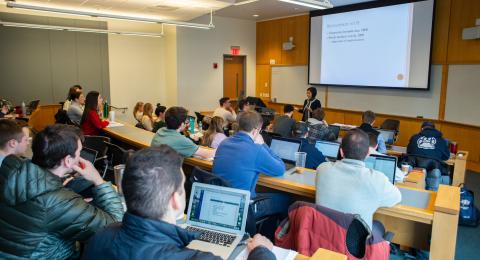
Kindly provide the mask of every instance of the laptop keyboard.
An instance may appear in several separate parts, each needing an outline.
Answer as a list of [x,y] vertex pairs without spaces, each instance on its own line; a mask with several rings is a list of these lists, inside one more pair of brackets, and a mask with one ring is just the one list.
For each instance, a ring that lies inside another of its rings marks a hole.
[[191,226],[187,226],[185,230],[201,233],[200,237],[196,239],[207,242],[220,245],[223,246],[230,247],[234,240],[235,240],[236,236],[218,232],[202,229]]

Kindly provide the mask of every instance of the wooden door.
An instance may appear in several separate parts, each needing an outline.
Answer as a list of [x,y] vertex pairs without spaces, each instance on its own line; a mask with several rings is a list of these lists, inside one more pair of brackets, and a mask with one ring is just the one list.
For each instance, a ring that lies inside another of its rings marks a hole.
[[223,96],[228,97],[232,99],[236,99],[240,96],[245,96],[245,56],[224,56],[224,77]]

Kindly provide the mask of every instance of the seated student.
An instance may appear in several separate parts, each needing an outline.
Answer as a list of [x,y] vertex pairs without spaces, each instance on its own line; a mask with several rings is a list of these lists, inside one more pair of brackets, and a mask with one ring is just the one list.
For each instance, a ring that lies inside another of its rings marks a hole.
[[142,115],[141,121],[143,128],[148,131],[152,131],[153,129],[153,105],[150,103],[146,103],[144,106],[143,113],[143,117]]
[[133,110],[133,115],[136,120],[137,120],[140,124],[143,116],[144,104],[144,103],[140,101],[138,102],[137,102]]
[[332,141],[336,141],[336,137],[334,133],[328,128],[328,125],[324,118],[325,118],[325,113],[323,109],[322,108],[318,108],[312,111],[311,116],[313,116],[309,118],[307,122],[309,129],[309,137],[310,139],[319,140]]
[[[92,164],[79,156],[82,146],[80,130],[76,127],[64,125],[50,125],[36,135],[32,144],[33,157],[31,162],[12,155],[5,158],[0,169],[0,175],[3,179],[0,183],[0,192],[2,196],[0,203],[0,222],[2,226],[0,230],[0,259],[66,259],[78,257],[75,253],[75,241],[84,241],[96,232],[99,228],[122,219],[123,213],[123,207],[119,197],[111,184],[104,181]],[[93,184],[93,203],[88,203],[79,195],[63,186],[63,179],[74,171]]]
[[5,157],[9,155],[24,155],[28,148],[29,130],[26,124],[22,126],[14,120],[6,119],[2,119],[0,122],[0,167]]
[[246,97],[248,98],[241,99],[238,104],[239,112],[239,113],[242,112],[255,111],[256,105],[255,100],[251,97]]
[[301,144],[300,152],[304,152],[307,153],[306,164],[305,162],[305,167],[311,169],[316,169],[321,163],[326,162],[326,158],[324,156],[321,151],[318,150],[315,146],[315,140],[309,139],[308,136],[308,128],[305,122],[301,121],[296,123],[294,132],[296,137],[300,139],[302,143]]
[[154,136],[150,145],[154,147],[164,144],[168,145],[184,157],[199,156],[205,158],[212,158],[215,154],[215,150],[205,148],[196,145],[193,141],[181,134],[189,128],[188,111],[182,107],[170,107],[165,113],[165,117],[166,127],[159,129]]
[[9,112],[8,106],[6,102],[1,102],[0,100],[0,107],[1,105],[0,114],[0,119],[3,118],[8,117],[6,116],[10,113]]
[[[119,260],[140,259],[146,260],[155,259],[220,259],[211,253],[187,248],[188,244],[200,234],[188,231],[176,225],[176,220],[184,214],[186,203],[186,192],[184,188],[185,177],[182,170],[182,157],[172,149],[164,144],[156,148],[149,148],[138,151],[129,158],[127,162],[122,183],[123,190],[127,207],[127,212],[124,217],[122,223],[114,224],[98,232],[90,240],[83,255],[83,259],[115,259]],[[258,235],[249,241],[247,247],[250,251],[249,259],[276,259],[271,251],[273,244],[264,237]]]
[[358,128],[362,130],[366,133],[371,133],[377,136],[377,142],[378,146],[377,150],[379,153],[386,154],[387,151],[384,138],[383,137],[380,133],[380,132],[374,129],[373,126],[375,122],[376,117],[375,113],[369,110],[365,111],[362,115],[362,123]]
[[75,85],[71,87],[70,87],[67,95],[67,99],[65,101],[63,105],[63,110],[68,111],[70,105],[72,100],[71,99],[71,95],[74,93],[78,92],[82,92],[82,87],[79,85]]
[[231,106],[230,100],[228,97],[224,97],[219,100],[220,107],[216,108],[212,116],[216,116],[220,117],[224,120],[224,124],[223,127],[225,128],[230,123],[232,123],[236,121],[237,116],[235,112]]
[[84,135],[99,135],[101,130],[102,129],[108,126],[109,122],[108,120],[101,120],[99,114],[99,108],[102,108],[103,99],[100,94],[96,91],[91,91],[86,95],[85,107],[80,124],[82,130]]
[[157,103],[157,106],[155,110],[155,114],[157,118],[154,123],[152,132],[156,133],[159,129],[166,126],[165,119],[165,115],[166,107],[161,105],[159,104],[161,103]]
[[[378,145],[377,144],[377,135],[376,137],[374,133],[368,133],[369,139],[369,155],[384,155],[380,153],[377,150]],[[395,182],[403,182],[404,178],[405,178],[405,174],[397,165],[395,172]]]
[[238,115],[237,121],[239,126],[239,132],[223,141],[218,148],[213,163],[212,173],[213,173],[223,178],[230,183],[233,188],[241,189],[251,191],[251,198],[260,197],[265,199],[258,203],[256,210],[253,214],[257,219],[267,215],[282,213],[287,213],[288,207],[290,203],[290,197],[282,193],[256,193],[255,188],[260,173],[270,176],[282,176],[285,171],[285,164],[278,156],[273,153],[267,145],[263,143],[263,139],[259,139],[258,143],[253,142],[260,133],[263,121],[261,116],[256,112],[244,112]]
[[282,115],[275,119],[273,123],[273,132],[279,134],[283,137],[292,137],[296,121],[292,118],[294,110],[294,107],[289,104],[284,106],[283,111],[284,111],[284,115]]
[[210,124],[208,130],[204,133],[201,144],[215,149],[218,148],[219,144],[228,137],[225,135],[222,127],[223,125],[223,119],[220,117],[213,117],[210,122]]
[[422,122],[421,130],[419,133],[411,137],[409,143],[407,147],[407,154],[412,155],[418,155],[423,156],[441,161],[447,161],[450,157],[450,153],[447,141],[443,138],[443,134],[438,130],[435,127],[434,123],[430,121]]
[[388,179],[383,173],[366,168],[364,161],[368,155],[369,147],[369,139],[367,134],[359,129],[355,129],[348,132],[342,140],[340,151],[343,159],[335,162],[327,162],[320,165],[317,170],[316,187],[316,204],[346,213],[359,214],[372,230],[383,230],[381,223],[373,221],[373,215],[376,210],[381,207],[392,207],[401,201],[401,193]]
[[80,125],[80,123],[84,110],[85,101],[85,97],[82,92],[73,92],[70,97],[71,103],[67,111],[67,114],[69,118],[72,122],[78,126]]

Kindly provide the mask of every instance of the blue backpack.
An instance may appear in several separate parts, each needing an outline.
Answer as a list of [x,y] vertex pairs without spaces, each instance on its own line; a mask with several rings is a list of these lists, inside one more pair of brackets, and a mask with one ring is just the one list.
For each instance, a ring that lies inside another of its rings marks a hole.
[[459,225],[475,227],[479,225],[480,221],[480,213],[478,209],[474,206],[474,194],[472,191],[465,188],[464,188],[462,184],[461,188],[460,197],[460,208],[459,221]]

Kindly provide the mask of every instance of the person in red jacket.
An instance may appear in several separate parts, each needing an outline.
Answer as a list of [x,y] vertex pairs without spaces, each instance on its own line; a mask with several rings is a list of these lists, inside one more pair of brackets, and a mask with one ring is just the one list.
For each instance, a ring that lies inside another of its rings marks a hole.
[[98,113],[98,110],[101,106],[103,102],[103,99],[100,94],[96,91],[91,91],[86,95],[85,107],[80,124],[82,130],[85,135],[100,135],[100,130],[108,126],[109,122],[108,120],[101,120],[101,119]]

